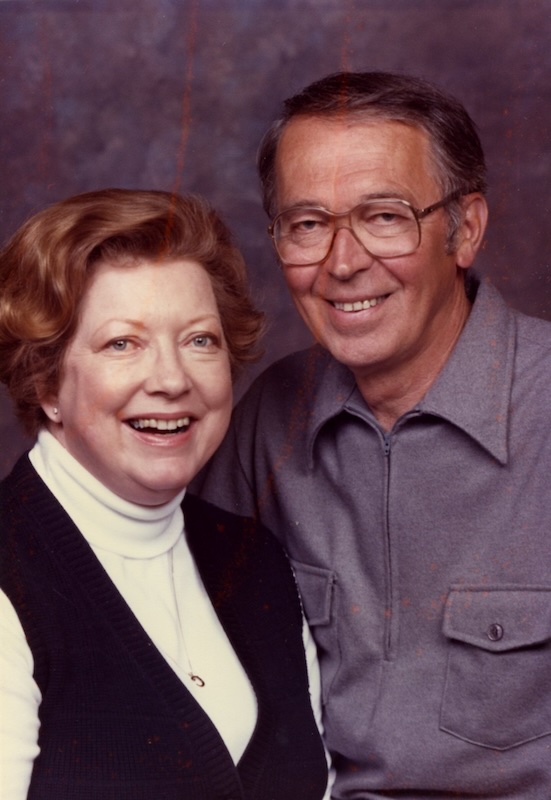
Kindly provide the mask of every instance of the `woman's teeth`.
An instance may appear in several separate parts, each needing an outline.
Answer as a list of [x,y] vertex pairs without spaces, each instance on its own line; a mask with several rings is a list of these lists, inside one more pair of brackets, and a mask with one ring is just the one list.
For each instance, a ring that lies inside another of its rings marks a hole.
[[178,419],[156,419],[152,418],[148,419],[138,419],[132,420],[128,423],[136,430],[151,429],[160,432],[174,432],[189,427],[190,423],[190,417],[186,416]]

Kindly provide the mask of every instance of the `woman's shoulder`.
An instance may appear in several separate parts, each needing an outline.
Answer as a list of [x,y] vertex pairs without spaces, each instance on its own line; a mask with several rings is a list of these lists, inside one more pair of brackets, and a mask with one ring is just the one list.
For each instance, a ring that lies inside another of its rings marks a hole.
[[186,494],[183,504],[186,535],[189,546],[203,580],[210,589],[224,590],[231,585],[234,591],[239,586],[243,601],[247,604],[262,596],[261,606],[283,607],[289,602],[288,613],[300,620],[300,605],[295,579],[289,560],[282,547],[270,530],[254,518],[231,513],[191,494]]
[[220,552],[228,554],[237,547],[241,548],[247,542],[258,550],[268,548],[274,551],[279,551],[283,556],[283,550],[271,532],[260,522],[253,517],[230,512],[187,491],[182,504],[187,538],[192,550],[201,547],[209,549],[213,547],[213,540]]
[[[0,481],[0,512],[3,520],[5,515],[11,509],[11,511],[23,508],[40,489],[42,482],[31,464],[27,452],[18,459],[10,473]],[[21,505],[24,500],[25,505]]]

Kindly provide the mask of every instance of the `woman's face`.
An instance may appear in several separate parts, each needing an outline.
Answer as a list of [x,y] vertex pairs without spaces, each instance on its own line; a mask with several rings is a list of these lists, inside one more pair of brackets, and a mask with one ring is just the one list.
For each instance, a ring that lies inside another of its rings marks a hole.
[[171,499],[191,480],[218,447],[230,421],[232,394],[229,356],[210,279],[203,267],[194,261],[180,260],[162,263],[141,261],[136,265],[103,263],[97,266],[82,305],[78,326],[64,357],[59,393],[42,404],[50,422],[49,429],[73,456],[102,483],[124,499],[144,505],[158,505]]

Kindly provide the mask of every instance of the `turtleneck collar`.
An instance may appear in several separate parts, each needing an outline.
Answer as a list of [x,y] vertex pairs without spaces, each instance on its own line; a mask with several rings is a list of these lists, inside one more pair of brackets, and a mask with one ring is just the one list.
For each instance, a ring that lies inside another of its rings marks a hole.
[[111,491],[88,472],[63,446],[50,432],[44,429],[40,432],[36,443],[29,455],[30,461],[41,478],[72,519],[91,546],[132,558],[152,558],[172,549],[183,530],[183,517],[181,503],[185,493],[185,488],[168,503],[153,507],[143,506],[126,501]]

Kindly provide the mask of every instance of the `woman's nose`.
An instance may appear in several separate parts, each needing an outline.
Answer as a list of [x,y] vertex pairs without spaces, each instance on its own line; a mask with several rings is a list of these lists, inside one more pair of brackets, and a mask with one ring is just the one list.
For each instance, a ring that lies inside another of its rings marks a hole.
[[149,367],[149,371],[144,384],[146,391],[150,393],[161,393],[173,397],[189,391],[192,385],[189,369],[185,359],[185,355],[178,347],[173,348],[164,348],[155,352]]

